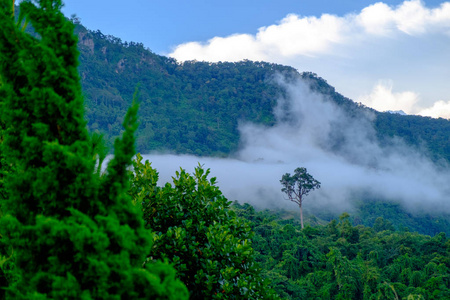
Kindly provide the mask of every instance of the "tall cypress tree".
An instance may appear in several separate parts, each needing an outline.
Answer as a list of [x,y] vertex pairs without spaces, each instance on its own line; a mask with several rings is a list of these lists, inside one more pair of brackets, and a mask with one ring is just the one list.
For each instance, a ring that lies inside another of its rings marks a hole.
[[[19,279],[9,287],[7,293],[10,297],[28,299],[36,298],[87,299],[134,299],[138,298],[167,299],[183,299],[187,297],[187,290],[175,277],[175,271],[170,267],[162,263],[149,266],[150,271],[142,268],[145,255],[151,246],[151,235],[144,227],[139,210],[133,206],[126,192],[128,188],[128,167],[134,154],[134,132],[136,128],[137,104],[133,104],[125,118],[123,138],[115,142],[115,155],[109,164],[105,175],[101,176],[97,173],[84,118],[83,101],[77,68],[78,62],[77,39],[73,33],[73,25],[61,12],[62,0],[25,0],[20,5],[19,24],[15,20],[11,0],[0,0],[0,34],[1,118],[4,123],[3,141],[1,147],[2,165],[14,166],[14,172],[6,173],[4,184],[7,197],[2,202],[3,216],[0,221],[0,234],[13,252]],[[20,22],[25,16],[39,37],[32,37],[20,29]]]

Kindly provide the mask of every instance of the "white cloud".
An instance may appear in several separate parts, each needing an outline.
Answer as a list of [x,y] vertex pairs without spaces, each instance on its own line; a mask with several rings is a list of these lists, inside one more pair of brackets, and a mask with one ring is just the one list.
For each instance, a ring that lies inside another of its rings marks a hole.
[[416,104],[420,102],[420,96],[416,93],[412,91],[394,92],[393,89],[393,85],[392,81],[381,81],[373,89],[371,93],[359,97],[357,101],[365,105],[373,108],[379,111],[394,111],[403,110],[405,113],[431,117],[436,118],[443,118],[450,119],[450,101],[446,102],[442,100],[435,102],[431,107],[421,107]]
[[443,118],[450,119],[450,101],[444,102],[446,101],[441,100],[436,102],[435,102],[432,107],[426,108],[419,111],[416,113],[419,115],[425,116],[429,116],[435,118],[441,117]]
[[169,55],[180,61],[190,60],[221,61],[239,61],[244,59],[259,60],[270,60],[275,56],[287,57],[299,55],[304,55],[309,56],[328,51],[330,44],[342,42],[343,37],[341,32],[345,26],[345,21],[341,18],[327,14],[323,15],[319,18],[313,17],[300,17],[291,13],[278,24],[260,28],[255,36],[247,34],[236,34],[226,37],[215,37],[209,40],[207,43],[191,42],[180,45]]
[[266,60],[270,58],[261,50],[262,46],[255,38],[256,37],[246,34],[237,34],[225,38],[219,37],[214,37],[213,39],[209,40],[207,44],[203,44],[196,42],[187,43],[179,46],[171,56],[180,61],[193,60],[216,61],[238,61],[246,59],[250,57],[254,60]]
[[428,26],[434,23],[434,19],[430,17],[432,12],[424,7],[421,1],[417,0],[413,1],[405,1],[394,13],[394,17],[398,30],[406,33],[411,35],[425,33],[427,26]]
[[[374,108],[382,110],[390,109],[401,110],[412,113],[420,111],[419,107],[432,107],[434,102],[443,98],[450,93],[450,87],[445,79],[449,77],[450,62],[448,55],[450,48],[450,2],[446,2],[435,8],[428,8],[421,0],[410,0],[393,7],[381,2],[365,7],[361,12],[340,16],[324,14],[319,17],[290,14],[276,24],[260,28],[256,34],[236,34],[225,37],[215,37],[205,42],[191,42],[179,45],[168,55],[180,61],[191,60],[220,61],[261,60],[293,66],[301,71],[312,71],[324,78],[341,93],[346,96],[355,99],[368,92],[381,78],[391,78],[400,90],[414,90],[414,92],[393,93],[389,86],[377,86],[367,101],[373,102]],[[381,96],[388,100],[388,105],[380,101]]]
[[328,14],[324,14],[318,18],[313,16],[301,16],[294,14],[289,14],[277,24],[260,28],[255,36],[244,34],[237,34],[226,37],[215,37],[205,43],[191,42],[177,46],[170,56],[176,58],[181,61],[191,59],[215,61],[224,60],[237,61],[243,58],[257,60],[262,57],[274,59],[278,57],[310,55],[316,55],[330,52],[335,44],[351,43],[360,38],[369,38],[373,35],[377,36],[392,33],[402,33],[410,35],[419,35],[431,30],[436,31],[446,31],[450,29],[450,3],[443,3],[439,8],[429,9],[419,0],[413,0],[404,2],[395,8],[380,2],[366,7],[358,14],[349,14],[343,17]]
[[363,9],[356,19],[359,24],[363,26],[367,33],[378,35],[385,35],[388,33],[393,33],[397,31],[405,33],[409,35],[420,35],[435,27],[448,27],[448,20],[450,20],[449,10],[447,5],[434,9],[429,9],[425,7],[421,1],[417,0],[406,1],[397,7],[393,8],[384,3],[380,2],[369,6]]
[[385,111],[390,110],[394,111],[399,110],[403,110],[405,113],[412,114],[414,113],[414,107],[419,100],[419,96],[415,93],[410,91],[400,92],[393,92],[393,85],[392,81],[385,81],[379,83],[375,86],[370,94],[362,96],[358,98],[358,102],[360,102],[367,106],[371,107],[379,111]]
[[173,57],[180,61],[190,60],[223,61],[238,61],[243,59],[260,60],[264,59],[271,60],[277,57],[288,57],[301,55],[312,56],[329,51],[332,44],[342,42],[345,37],[344,33],[346,25],[346,19],[324,13],[320,18],[312,17],[301,17],[294,14],[290,14],[283,19],[279,24],[260,28],[255,36],[244,34],[236,34],[224,38],[220,37],[211,38],[207,43],[191,42],[179,45],[175,49],[169,56]]
[[391,34],[397,32],[401,32],[410,35],[420,35],[429,32],[447,32],[450,26],[450,3],[442,3],[440,7],[432,9],[425,7],[423,2],[418,0],[405,1],[397,7],[393,8],[384,3],[380,2],[369,6],[363,9],[359,15],[355,18],[356,22],[365,29],[368,34],[383,35]]
[[280,24],[267,27],[260,28],[257,37],[257,41],[262,44],[264,48],[268,49],[276,54],[283,56],[306,55],[313,55],[328,51],[331,44],[342,42],[345,22],[342,18],[327,14],[322,15],[320,18],[312,17],[302,17],[292,14],[282,20]]
[[367,33],[377,35],[385,35],[390,34],[394,26],[394,13],[390,7],[386,4],[380,2],[373,5],[364,8],[361,12],[355,19],[358,25],[362,26]]

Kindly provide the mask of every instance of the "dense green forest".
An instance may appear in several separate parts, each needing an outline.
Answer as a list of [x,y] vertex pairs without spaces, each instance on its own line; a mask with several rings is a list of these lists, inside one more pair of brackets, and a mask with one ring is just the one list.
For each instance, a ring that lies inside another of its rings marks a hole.
[[[115,138],[122,132],[122,118],[131,102],[135,87],[139,86],[141,102],[136,147],[139,152],[148,153],[153,150],[167,151],[172,153],[217,156],[229,156],[239,149],[240,141],[238,126],[240,122],[250,122],[272,126],[276,121],[273,111],[279,97],[286,95],[286,90],[273,79],[276,74],[282,74],[287,81],[294,81],[299,78],[309,83],[311,90],[323,95],[325,100],[333,102],[343,110],[349,120],[355,120],[356,125],[361,120],[375,128],[373,137],[380,146],[389,146],[393,141],[392,137],[398,137],[408,145],[419,150],[436,162],[450,162],[450,120],[416,116],[407,116],[378,112],[355,102],[341,95],[323,79],[311,72],[299,72],[291,67],[263,62],[242,61],[237,63],[225,62],[214,63],[193,61],[178,63],[174,59],[152,53],[140,43],[124,42],[112,36],[103,35],[100,31],[90,31],[74,20],[76,24],[75,30],[79,37],[80,63],[79,69],[86,102],[86,116],[90,131],[105,134],[107,146],[111,147]],[[441,215],[413,214],[407,211],[393,199],[382,203],[370,197],[356,197],[354,215],[370,226],[379,215],[392,220],[397,229],[405,226],[414,231],[432,235],[441,232],[450,232],[450,218],[445,212]],[[345,138],[340,127],[336,126],[330,134],[328,150],[345,157]],[[336,218],[338,214],[322,214],[315,212],[324,220]]]
[[450,241],[443,232],[432,237],[406,231],[395,231],[391,223],[381,217],[377,218],[373,227],[368,227],[361,225],[354,226],[349,215],[345,212],[338,219],[322,225],[307,226],[302,231],[300,224],[292,218],[287,218],[284,212],[256,211],[251,205],[234,203],[233,207],[237,215],[247,219],[255,235],[253,239],[253,246],[257,254],[255,259],[261,264],[265,277],[270,279],[277,293],[284,299],[450,299]]
[[[260,93],[266,95],[267,106],[274,106],[274,95],[284,91],[267,82],[265,72],[283,71],[288,77],[302,76],[311,80],[314,89],[332,95],[333,89],[312,73],[299,74],[290,68],[264,63],[244,62],[237,64],[186,63],[182,67],[169,59],[158,57],[175,68],[167,76],[178,74],[170,80],[163,76],[156,82],[169,89],[160,89],[160,101],[155,101],[171,118],[161,116],[142,100],[140,111],[135,86],[127,87],[126,91],[114,90],[115,80],[102,78],[105,87],[87,97],[89,102],[84,102],[82,84],[91,71],[84,72],[78,61],[77,39],[73,32],[80,29],[62,15],[60,0],[21,1],[18,22],[14,15],[14,1],[0,0],[0,295],[1,299],[345,299],[445,299],[450,297],[450,242],[445,233],[432,232],[432,236],[409,232],[406,217],[397,224],[381,217],[373,218],[381,210],[396,213],[397,206],[390,204],[363,202],[371,208],[363,220],[345,213],[329,222],[308,214],[305,228],[294,219],[291,212],[256,211],[251,205],[234,203],[225,198],[210,171],[199,165],[192,175],[181,169],[175,173],[170,183],[158,186],[158,172],[135,151],[135,144],[155,149],[170,149],[182,152],[192,145],[203,145],[196,154],[228,154],[237,144],[235,121],[229,121],[230,131],[225,130],[229,115],[222,111],[234,102],[221,103],[214,95],[210,106],[200,99],[196,102],[169,88],[173,78],[193,71],[200,65],[199,73],[214,67],[219,74],[219,65],[228,65],[236,75],[243,67],[260,69]],[[153,135],[154,145],[148,145],[138,134],[138,110],[145,122],[171,120],[179,115],[179,105],[184,105],[186,118],[190,117],[191,105],[197,105],[197,118],[205,120],[204,127],[191,128],[194,136],[205,130],[201,139],[179,144],[179,148],[171,148],[177,133],[168,130],[160,139],[152,122],[146,134]],[[255,82],[251,72],[240,79],[242,88],[239,92],[229,91],[237,101],[248,82],[249,101],[239,101],[234,117],[269,124],[275,120],[268,109],[265,114],[258,108],[261,98],[250,96],[250,86]],[[361,106],[336,94],[334,100],[356,117],[361,113]],[[107,133],[107,145],[114,139],[113,156],[102,173],[101,165],[109,149],[97,131]],[[208,95],[208,89],[198,92],[205,85],[216,84],[211,76],[208,81],[184,87],[199,95]],[[100,37],[122,49],[135,48],[157,57],[136,44],[126,46],[110,37]],[[114,110],[115,118],[89,107],[93,101],[106,110]],[[217,136],[228,132],[228,139],[207,139],[215,127]],[[78,32],[81,43],[89,49],[96,46]],[[408,140],[411,144],[426,141],[427,135],[419,135]],[[429,148],[436,158],[440,155],[438,142]],[[34,33],[30,34],[22,25],[24,19],[32,25]],[[118,74],[127,67],[123,60],[112,73]],[[140,87],[142,98],[152,97],[147,88]],[[103,91],[110,92],[103,98],[89,98]],[[380,138],[398,133],[386,131]],[[155,84],[150,76],[146,85]],[[187,82],[180,79],[181,87]],[[122,92],[131,94],[129,99]]]
[[273,125],[275,121],[273,110],[279,96],[285,93],[282,87],[274,83],[273,76],[278,73],[283,74],[289,81],[299,77],[308,81],[312,90],[318,92],[344,109],[348,116],[355,118],[367,118],[367,111],[376,117],[370,121],[376,129],[377,138],[381,144],[388,144],[392,136],[399,136],[408,144],[418,148],[424,148],[434,160],[444,159],[450,162],[450,120],[416,116],[405,116],[375,111],[354,102],[338,93],[325,80],[310,72],[299,72],[291,67],[263,62],[242,61],[237,63],[223,62],[215,63],[192,61],[178,63],[174,59],[152,53],[140,43],[124,42],[112,36],[103,35],[100,31],[91,31],[77,23],[76,32],[79,36],[80,62],[79,69],[86,101],[87,117],[90,130],[102,132],[107,136],[110,144],[121,131],[121,119],[130,104],[135,87],[139,85],[141,102],[140,125],[138,131],[137,150],[145,154],[152,150],[166,150],[171,152],[200,155],[225,156],[238,149],[239,142],[238,121],[249,121],[260,124]]

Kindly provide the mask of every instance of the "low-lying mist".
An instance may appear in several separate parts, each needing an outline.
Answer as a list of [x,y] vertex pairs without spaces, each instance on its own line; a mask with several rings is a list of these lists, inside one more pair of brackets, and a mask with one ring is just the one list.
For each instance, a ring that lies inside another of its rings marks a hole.
[[306,167],[311,175],[322,183],[321,189],[313,191],[306,198],[305,209],[333,211],[338,213],[352,208],[352,202],[362,195],[369,195],[371,199],[399,202],[411,211],[440,212],[450,213],[450,172],[447,166],[434,164],[423,152],[407,146],[399,139],[391,139],[388,146],[380,146],[371,121],[373,117],[369,111],[361,113],[359,117],[352,116],[323,95],[312,92],[307,81],[288,82],[280,76],[272,80],[286,89],[286,96],[280,98],[274,112],[277,122],[271,127],[247,123],[240,124],[241,144],[240,150],[229,158],[198,157],[185,155],[155,154],[143,155],[144,160],[149,160],[160,174],[160,184],[170,181],[180,166],[190,172],[200,163],[211,170],[211,176],[217,177],[219,187],[229,200],[237,200],[241,203],[246,202],[262,208],[276,208],[296,209],[295,204],[285,200],[279,180],[284,173],[292,173],[296,167]]

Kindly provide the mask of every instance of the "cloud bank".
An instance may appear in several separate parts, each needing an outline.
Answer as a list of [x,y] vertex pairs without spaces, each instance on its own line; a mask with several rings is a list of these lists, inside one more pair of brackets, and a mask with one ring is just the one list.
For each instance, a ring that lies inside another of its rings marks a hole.
[[369,114],[358,117],[350,117],[336,105],[322,96],[311,92],[307,81],[285,82],[281,77],[275,81],[287,90],[287,97],[279,99],[274,113],[278,122],[273,126],[269,127],[248,123],[240,125],[241,141],[241,149],[230,158],[226,159],[154,154],[144,155],[160,173],[162,182],[168,182],[180,166],[191,172],[199,162],[207,168],[211,168],[213,176],[217,177],[219,186],[229,200],[237,200],[242,203],[247,202],[260,207],[270,208],[277,207],[296,209],[295,205],[284,199],[279,181],[284,173],[292,173],[296,167],[306,167],[309,173],[322,183],[322,189],[313,192],[307,197],[306,208],[321,210],[328,209],[338,213],[352,208],[352,200],[358,199],[359,195],[369,196],[375,199],[399,202],[411,210],[450,212],[450,188],[448,184],[450,177],[448,166],[436,166],[421,153],[404,145],[402,141],[393,139],[389,146],[382,147],[378,144]]
[[441,100],[436,102],[430,107],[423,107],[418,104],[420,100],[420,95],[417,93],[409,91],[403,92],[393,92],[393,85],[392,81],[380,81],[373,89],[370,94],[360,96],[357,101],[362,103],[379,111],[397,111],[401,110],[408,114],[418,115],[432,117],[436,118],[439,117],[450,119],[450,101],[445,101]]
[[236,61],[244,59],[261,60],[269,59],[273,57],[286,57],[302,55],[311,56],[318,55],[322,53],[331,53],[338,44],[350,44],[368,40],[375,37],[393,37],[401,35],[416,36],[434,33],[450,35],[450,3],[443,3],[439,8],[431,9],[426,8],[422,2],[418,0],[406,1],[395,9],[381,2],[366,7],[358,14],[349,14],[343,17],[327,14],[317,17],[308,17],[290,14],[283,19],[277,24],[259,28],[257,35],[237,34],[223,38],[219,37],[212,38],[207,43],[194,42],[178,45],[170,55],[181,61],[199,59],[210,61],[231,60]]
[[[215,37],[205,42],[191,42],[179,45],[168,55],[180,61],[191,60],[220,61],[261,60],[290,65],[302,70],[314,72],[325,78],[343,94],[354,99],[363,98],[376,82],[383,80],[391,80],[401,90],[400,94],[421,94],[413,106],[399,108],[417,113],[420,109],[434,117],[444,117],[438,108],[431,109],[436,101],[443,101],[446,107],[450,106],[450,102],[444,101],[450,91],[446,81],[449,76],[450,65],[448,55],[450,48],[450,2],[446,2],[435,8],[429,8],[420,0],[411,0],[394,7],[381,2],[376,3],[365,8],[359,13],[342,16],[324,14],[319,17],[290,14],[276,24],[260,28],[256,34],[236,34],[226,37]],[[397,110],[394,106],[383,105],[390,110]]]

